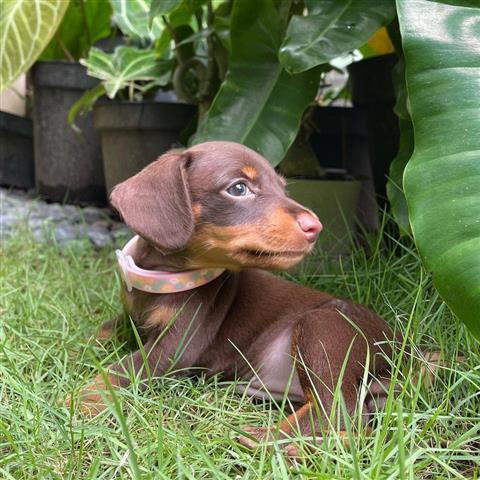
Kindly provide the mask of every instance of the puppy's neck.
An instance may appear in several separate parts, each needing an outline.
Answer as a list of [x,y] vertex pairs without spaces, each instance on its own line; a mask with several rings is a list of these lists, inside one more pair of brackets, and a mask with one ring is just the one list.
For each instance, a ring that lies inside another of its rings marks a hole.
[[189,269],[188,262],[188,258],[185,252],[164,253],[159,250],[153,245],[141,237],[139,237],[132,255],[136,265],[147,270],[158,270],[170,272],[181,272]]

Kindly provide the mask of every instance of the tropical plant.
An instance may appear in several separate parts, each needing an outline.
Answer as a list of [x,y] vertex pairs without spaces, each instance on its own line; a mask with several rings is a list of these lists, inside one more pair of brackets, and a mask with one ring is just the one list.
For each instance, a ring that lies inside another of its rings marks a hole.
[[445,301],[480,339],[480,97],[480,7],[477,0],[399,0],[395,2],[386,0],[305,0],[299,14],[297,2],[266,0],[242,0],[234,2],[231,18],[231,54],[226,78],[193,139],[194,143],[212,139],[226,139],[244,143],[262,153],[274,166],[280,162],[296,136],[303,110],[314,96],[315,69],[323,69],[332,58],[362,45],[374,31],[391,20],[397,12],[405,57],[406,76],[400,66],[397,74],[398,112],[401,126],[401,150],[392,165],[389,194],[395,214],[404,230],[411,230],[426,267],[433,272],[434,282]]
[[[460,319],[464,321],[476,337],[480,339],[480,27],[480,7],[477,1],[461,0],[438,1],[428,0],[396,1],[405,60],[405,80],[409,109],[402,112],[401,123],[403,140],[400,153],[406,152],[391,166],[397,185],[403,186],[408,207],[409,221],[415,241],[425,265],[433,274],[434,284],[443,298]],[[395,194],[391,198],[394,211],[401,210],[402,198]]]
[[281,162],[297,134],[303,113],[317,93],[321,72],[330,69],[329,61],[356,48],[361,47],[378,29],[392,20],[395,14],[394,0],[370,0],[366,3],[359,0],[306,0],[302,2],[263,0],[241,0],[233,3],[230,24],[231,51],[228,70],[224,81],[205,119],[192,140],[195,143],[215,138],[226,139],[243,143],[259,151],[275,166]]
[[206,112],[222,80],[222,74],[225,70],[226,49],[214,28],[214,20],[220,22],[219,30],[224,29],[221,19],[228,13],[228,2],[222,2],[214,9],[211,3],[204,0],[112,0],[114,19],[124,36],[125,45],[116,48],[113,53],[108,53],[96,48],[91,49],[87,58],[80,61],[87,67],[88,74],[101,80],[100,86],[86,93],[72,108],[69,120],[72,124],[77,113],[88,111],[99,96],[106,94],[109,98],[122,97],[131,101],[142,100],[145,96],[154,94],[158,88],[174,89],[179,99],[199,106],[200,115]]

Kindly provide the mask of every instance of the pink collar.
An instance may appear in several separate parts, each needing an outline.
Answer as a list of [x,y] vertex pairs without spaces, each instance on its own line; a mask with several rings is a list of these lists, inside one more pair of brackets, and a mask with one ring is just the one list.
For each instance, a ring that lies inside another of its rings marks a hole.
[[187,291],[199,287],[208,283],[219,277],[226,270],[221,268],[209,269],[201,269],[179,272],[171,272],[152,270],[147,270],[140,268],[135,264],[131,254],[139,236],[137,235],[130,240],[122,250],[115,250],[123,279],[129,292],[132,291],[132,287],[139,290],[151,293],[166,294]]

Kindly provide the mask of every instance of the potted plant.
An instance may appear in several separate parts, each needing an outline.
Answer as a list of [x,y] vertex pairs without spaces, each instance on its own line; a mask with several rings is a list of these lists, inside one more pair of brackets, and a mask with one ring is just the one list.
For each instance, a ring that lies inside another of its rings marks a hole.
[[[98,89],[91,92],[93,96],[107,94],[112,100],[96,104],[93,113],[94,125],[101,138],[105,185],[108,192],[118,183],[137,172],[178,141],[180,132],[194,115],[194,109],[191,105],[154,101],[158,86],[167,85],[170,69],[168,60],[158,60],[154,51],[127,46],[118,46],[112,54],[108,54],[96,48],[91,50],[88,59],[84,62],[88,69],[89,75],[103,79]],[[109,65],[109,70],[105,70],[105,65]],[[139,68],[131,68],[134,64]]]
[[177,2],[149,4],[133,0],[123,4],[121,9],[113,3],[115,21],[124,35],[126,45],[117,47],[111,55],[97,48],[91,49],[87,58],[81,62],[87,67],[89,75],[102,81],[100,87],[90,91],[73,107],[71,118],[81,111],[89,110],[101,95],[106,95],[110,101],[94,105],[93,110],[95,128],[100,132],[107,191],[151,162],[162,152],[186,142],[189,133],[182,140],[182,133],[189,125],[194,132],[197,113],[201,117],[208,108],[221,80],[220,57],[221,45],[212,28],[216,14],[222,14],[223,9],[214,10],[209,2]]
[[86,116],[79,121],[81,134],[72,130],[68,124],[67,119],[70,108],[87,90],[95,86],[98,81],[86,75],[86,70],[77,60],[84,55],[93,43],[112,34],[110,2],[99,2],[95,0],[75,0],[70,2],[62,21],[52,39],[42,53],[32,69],[34,141],[36,185],[38,193],[54,201],[101,203],[105,201],[104,185],[99,137],[93,127],[91,116]]

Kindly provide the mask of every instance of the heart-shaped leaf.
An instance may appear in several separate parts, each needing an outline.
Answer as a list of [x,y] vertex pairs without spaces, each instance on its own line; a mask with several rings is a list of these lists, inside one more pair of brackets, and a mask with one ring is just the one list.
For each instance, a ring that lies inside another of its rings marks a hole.
[[118,26],[124,35],[148,43],[153,43],[156,39],[160,38],[161,34],[165,27],[162,21],[161,17],[150,18],[152,0],[110,0],[113,10],[115,22]]
[[56,31],[64,15],[69,3],[63,0],[3,0],[0,5],[0,90],[6,87],[28,69],[37,59]]
[[154,50],[148,49],[140,49],[132,47],[122,46],[116,48],[113,54],[107,53],[95,47],[91,49],[87,59],[80,62],[88,68],[88,74],[103,81],[104,89],[109,98],[114,98],[118,91],[128,86],[130,82],[148,81],[149,80],[156,81],[158,85],[168,83],[171,70],[171,60],[159,60]]
[[480,8],[478,1],[452,0],[447,2],[430,0],[396,0],[406,65],[406,81],[415,141],[414,152],[405,170],[403,184],[408,204],[411,226],[418,249],[426,266],[433,274],[434,283],[443,299],[476,336],[480,338],[480,36]]

